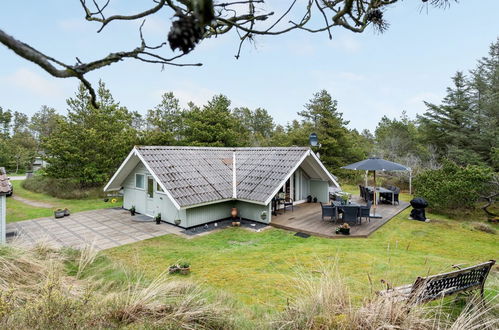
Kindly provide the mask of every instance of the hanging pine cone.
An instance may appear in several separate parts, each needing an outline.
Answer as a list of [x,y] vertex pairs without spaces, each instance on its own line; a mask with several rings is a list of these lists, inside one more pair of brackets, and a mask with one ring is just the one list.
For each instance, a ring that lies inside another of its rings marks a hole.
[[203,37],[205,32],[205,28],[200,22],[195,13],[185,15],[185,14],[180,13],[177,14],[178,20],[174,21],[169,32],[168,37],[168,41],[172,50],[179,49],[185,54],[189,53]]
[[376,24],[381,24],[383,21],[383,12],[379,9],[373,9],[366,14],[366,19]]

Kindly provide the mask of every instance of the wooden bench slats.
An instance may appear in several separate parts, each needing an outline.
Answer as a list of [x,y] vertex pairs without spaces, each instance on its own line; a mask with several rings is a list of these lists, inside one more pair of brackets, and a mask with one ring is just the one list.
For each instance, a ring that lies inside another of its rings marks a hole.
[[490,270],[495,263],[495,259],[490,261],[473,266],[458,270],[441,274],[432,275],[427,277],[418,277],[414,283],[379,292],[380,295],[392,298],[398,300],[406,300],[415,303],[422,303],[441,298],[455,293],[477,289],[481,289],[482,296],[484,284]]

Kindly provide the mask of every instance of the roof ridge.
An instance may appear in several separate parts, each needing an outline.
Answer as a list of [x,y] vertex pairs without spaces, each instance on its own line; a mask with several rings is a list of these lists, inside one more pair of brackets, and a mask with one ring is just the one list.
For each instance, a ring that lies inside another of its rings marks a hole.
[[149,148],[154,149],[152,148],[165,149],[209,149],[232,150],[253,150],[251,149],[257,150],[280,149],[308,149],[311,147],[305,146],[264,146],[254,147],[256,146],[250,147],[227,147],[205,146],[177,146],[155,145],[136,145],[135,148]]

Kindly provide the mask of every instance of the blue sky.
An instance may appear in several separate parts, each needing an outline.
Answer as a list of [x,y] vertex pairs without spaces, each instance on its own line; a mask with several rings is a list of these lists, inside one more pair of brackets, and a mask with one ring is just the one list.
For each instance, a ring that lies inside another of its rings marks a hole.
[[[163,72],[159,66],[128,60],[90,74],[87,78],[96,84],[100,78],[107,84],[116,100],[130,109],[144,113],[159,103],[162,92],[171,91],[185,104],[188,100],[201,105],[216,94],[226,94],[232,101],[234,106],[264,107],[281,125],[294,119],[315,92],[326,88],[338,102],[340,110],[353,128],[373,130],[382,116],[398,117],[405,109],[411,118],[425,110],[423,100],[439,102],[445,94],[445,88],[451,84],[450,78],[456,71],[472,69],[478,58],[486,55],[490,44],[499,36],[499,0],[480,0],[480,6],[473,0],[463,0],[445,10],[435,9],[421,10],[420,0],[408,0],[396,5],[385,14],[391,25],[389,30],[381,36],[368,29],[363,35],[339,29],[333,30],[333,40],[329,40],[326,34],[311,34],[299,31],[276,37],[257,37],[255,44],[245,44],[240,60],[234,58],[238,44],[236,35],[228,35],[204,41],[185,61],[204,63],[202,67],[166,67]],[[1,5],[0,26],[4,31],[46,53],[71,64],[77,56],[84,61],[100,58],[110,52],[134,48],[138,41],[137,23],[110,24],[100,35],[96,33],[98,25],[85,21],[78,1],[49,0],[41,1],[15,0]],[[0,106],[31,114],[44,105],[55,107],[61,114],[66,112],[66,99],[74,94],[78,84],[78,80],[53,78],[35,65],[20,58],[4,47],[0,45]],[[167,34],[171,17],[162,13],[147,20],[144,28],[148,39],[158,41]],[[117,6],[128,6],[124,1],[118,0]]]

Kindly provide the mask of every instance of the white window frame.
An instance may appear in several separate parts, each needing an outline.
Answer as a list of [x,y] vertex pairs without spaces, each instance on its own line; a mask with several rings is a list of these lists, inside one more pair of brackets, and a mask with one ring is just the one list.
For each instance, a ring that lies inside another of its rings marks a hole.
[[[149,199],[154,199],[155,189],[155,187],[156,181],[155,181],[153,176],[149,175],[146,178],[146,197]],[[149,180],[151,179],[153,183],[153,188],[151,192],[152,194],[152,196],[149,196]]]
[[[135,173],[135,189],[144,190],[145,190],[145,174],[139,173]],[[142,176],[142,187],[138,187],[137,184],[137,176]]]
[[164,190],[163,191],[159,183],[160,182],[155,181],[156,185],[155,188],[155,192],[161,194],[166,194]]

